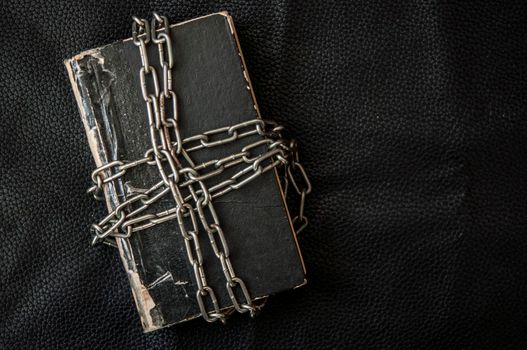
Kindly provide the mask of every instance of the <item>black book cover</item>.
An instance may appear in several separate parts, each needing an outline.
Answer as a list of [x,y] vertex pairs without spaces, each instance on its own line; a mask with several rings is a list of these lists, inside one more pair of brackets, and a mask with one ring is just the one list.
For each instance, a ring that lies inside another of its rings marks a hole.
[[[213,129],[242,122],[260,117],[231,17],[222,12],[171,26],[175,64],[173,70],[173,90],[177,93],[182,137],[188,137]],[[146,107],[141,94],[139,72],[141,62],[138,48],[129,39],[82,53],[65,61],[96,166],[101,166],[115,160],[133,160],[141,158],[150,145]],[[245,281],[253,299],[260,299],[275,293],[305,284],[305,271],[276,171],[270,171],[251,183],[214,200],[229,247],[231,260],[237,275]],[[200,311],[195,298],[196,287],[192,267],[186,257],[186,249],[177,223],[174,219],[135,234],[128,239],[116,239],[124,267],[127,272],[144,330],[149,331],[200,316]],[[126,186],[147,188],[160,179],[155,166],[128,173],[105,187],[106,203],[110,211],[123,201]],[[200,238],[208,284],[215,290],[221,309],[232,308],[221,267],[204,234]],[[258,140],[258,134],[222,147],[206,149],[193,154],[199,162],[226,156],[240,150],[244,145]],[[160,201],[158,209],[168,209],[175,206],[171,197],[167,196]],[[150,57],[157,57],[157,49],[155,45],[148,47]],[[208,187],[221,180],[211,178],[207,183]],[[152,59],[151,64],[160,72],[157,60]]]

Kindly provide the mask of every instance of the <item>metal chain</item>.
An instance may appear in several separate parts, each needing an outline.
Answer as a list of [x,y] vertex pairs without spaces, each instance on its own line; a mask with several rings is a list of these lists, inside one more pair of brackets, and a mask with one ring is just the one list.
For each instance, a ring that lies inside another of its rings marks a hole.
[[[197,287],[196,298],[201,312],[204,319],[210,322],[218,320],[224,321],[225,317],[221,311],[215,292],[208,284],[203,264],[203,259],[199,239],[199,231],[193,206],[185,202],[178,185],[180,181],[180,175],[177,168],[181,166],[177,157],[182,152],[181,139],[178,126],[177,100],[176,95],[171,88],[171,71],[173,64],[171,39],[169,35],[169,28],[167,18],[154,14],[150,33],[147,20],[135,18],[133,23],[134,43],[138,46],[142,61],[140,72],[141,88],[147,108],[150,136],[155,161],[164,185],[168,187],[176,204],[176,216],[180,231],[183,237],[189,262],[193,268]],[[151,39],[158,46],[159,58],[163,71],[163,90],[161,95],[156,71],[148,62],[148,55],[145,44]],[[165,105],[167,99],[172,101],[172,116],[167,116]],[[146,80],[147,75],[151,76],[154,88],[153,93],[148,91]],[[210,199],[205,187],[203,187],[202,201],[209,203]],[[138,37],[135,30],[137,26],[144,31],[145,37]],[[175,140],[178,147],[174,148],[171,138],[171,129],[174,130]],[[205,297],[210,299],[213,310],[207,310]],[[167,51],[167,58],[163,55]]]
[[[138,47],[141,58],[140,79],[141,92],[146,105],[151,148],[146,151],[143,158],[130,162],[119,160],[112,161],[96,169],[91,176],[93,184],[88,190],[97,199],[103,199],[102,193],[106,185],[121,178],[129,171],[142,165],[156,166],[162,180],[147,189],[137,189],[126,183],[126,198],[102,220],[92,226],[95,233],[93,243],[103,243],[115,245],[115,238],[128,238],[135,232],[143,230],[170,220],[176,219],[185,244],[188,260],[193,270],[197,286],[196,299],[203,318],[209,322],[220,321],[225,322],[227,314],[222,312],[215,292],[207,282],[199,238],[198,217],[224,273],[227,291],[235,310],[241,313],[248,312],[253,316],[258,308],[254,305],[247,286],[241,278],[237,276],[230,260],[230,253],[226,238],[213,204],[213,199],[240,188],[268,171],[283,166],[282,188],[286,196],[290,182],[300,198],[298,213],[291,219],[297,234],[307,226],[308,220],[304,213],[306,196],[311,192],[311,183],[298,159],[296,142],[283,140],[281,133],[284,128],[274,122],[255,119],[230,126],[223,127],[185,138],[181,137],[176,93],[172,89],[172,69],[174,65],[172,42],[167,18],[155,13],[151,23],[133,16],[132,31],[133,43]],[[246,145],[238,152],[225,157],[196,164],[190,156],[192,152],[231,143],[252,135],[261,135],[262,139]],[[157,45],[160,65],[162,69],[162,79],[160,85],[156,70],[150,63],[146,46],[151,42]],[[156,213],[145,212],[150,206],[170,193],[176,207]],[[248,164],[230,177],[208,188],[203,181],[216,177],[227,169],[242,164]],[[253,154],[255,149],[265,147],[265,153]],[[182,188],[187,189],[190,194],[183,196]],[[241,302],[237,295],[244,297]]]
[[[171,146],[169,133],[166,125],[171,125],[176,136],[177,147],[174,152],[178,155],[182,154],[189,165],[188,172],[180,171],[188,178],[197,181],[201,189],[201,198],[197,195],[191,182],[188,186],[198,212],[201,223],[208,236],[215,253],[221,263],[226,279],[226,286],[233,305],[238,312],[250,311],[254,315],[254,309],[251,298],[243,280],[235,275],[234,269],[230,261],[228,247],[211,199],[207,189],[202,179],[206,175],[201,175],[195,170],[196,166],[188,154],[183,150],[177,120],[177,104],[176,95],[172,90],[171,69],[173,64],[172,53],[172,47],[170,38],[168,21],[166,17],[162,17],[154,13],[152,21],[152,41],[158,44],[159,57],[163,70],[163,93],[160,97],[160,106],[166,98],[171,97],[173,102],[173,110],[172,123],[164,125],[165,145]],[[196,296],[202,315],[207,321],[212,322],[219,319],[224,321],[224,315],[220,313],[211,287],[207,287],[202,264],[201,251],[197,235],[198,229],[194,223],[193,227],[196,234],[192,240],[185,239],[185,244],[189,259],[193,265],[199,265],[195,269],[196,279],[201,278]],[[235,286],[240,286],[246,303],[239,303],[233,290]],[[207,311],[203,297],[208,295],[212,298],[214,308],[214,312]],[[230,140],[225,139],[208,143],[201,142],[204,147],[222,144]],[[218,235],[222,244],[223,250],[219,251],[215,240],[214,233]],[[204,212],[206,207],[214,221],[214,224],[209,224]],[[231,139],[235,139],[238,135],[236,129],[230,132],[230,127],[227,131],[231,134]],[[191,256],[192,247],[198,255],[198,262]],[[181,225],[180,204],[178,203],[178,213],[177,218]],[[161,116],[166,120],[164,108],[160,108]],[[157,21],[162,32],[156,35]],[[194,211],[192,206],[188,206],[191,217]],[[165,59],[164,54],[165,50],[168,55],[168,63]],[[170,156],[174,157],[174,153],[170,152]],[[195,243],[193,248],[189,242]],[[166,50],[162,47],[166,44]]]

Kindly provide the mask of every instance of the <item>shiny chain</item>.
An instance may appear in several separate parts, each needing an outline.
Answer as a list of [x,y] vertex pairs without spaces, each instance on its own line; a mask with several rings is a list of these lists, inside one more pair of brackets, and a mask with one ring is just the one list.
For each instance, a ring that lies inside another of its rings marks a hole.
[[[311,182],[299,161],[296,142],[282,139],[283,127],[273,122],[256,119],[207,131],[184,139],[180,134],[177,95],[172,89],[172,70],[174,62],[168,19],[155,13],[151,23],[133,16],[132,31],[133,43],[138,47],[142,64],[139,72],[141,91],[146,105],[151,146],[145,153],[143,158],[130,162],[119,160],[112,161],[96,169],[91,176],[93,184],[88,190],[96,199],[103,200],[104,186],[123,177],[127,172],[141,165],[157,166],[161,180],[148,189],[137,189],[126,183],[126,198],[98,223],[91,226],[95,233],[93,243],[105,243],[115,246],[115,238],[128,238],[134,233],[173,219],[177,221],[184,242],[188,260],[192,267],[197,286],[196,299],[203,318],[209,322],[220,321],[225,322],[227,314],[222,312],[215,292],[207,282],[200,245],[198,220],[205,232],[225,276],[227,292],[236,311],[241,313],[248,312],[253,316],[257,309],[243,280],[237,276],[230,260],[230,251],[213,203],[213,199],[240,188],[268,171],[283,166],[282,187],[286,197],[290,183],[300,198],[298,213],[292,220],[297,234],[307,226],[308,220],[304,213],[306,196],[311,192]],[[261,135],[262,139],[245,146],[237,153],[198,164],[193,161],[189,153],[230,143],[252,135]],[[146,45],[151,42],[157,45],[162,75],[161,86],[156,70],[149,62]],[[147,208],[170,193],[176,207],[156,213],[146,213]],[[208,188],[203,182],[222,173],[227,169],[242,164],[247,165],[230,177]],[[252,154],[258,148],[265,148],[265,153]],[[187,189],[188,195],[182,195],[182,189]],[[239,300],[237,295],[243,296],[243,301]],[[149,90],[148,79],[153,90]]]
[[[155,161],[163,182],[169,188],[176,205],[176,216],[181,233],[184,239],[188,259],[193,268],[197,287],[196,298],[203,317],[208,321],[224,320],[224,316],[221,312],[215,291],[208,285],[203,264],[203,258],[199,241],[199,231],[195,211],[191,204],[185,202],[178,185],[181,175],[177,169],[182,167],[178,157],[183,151],[178,125],[177,98],[171,87],[171,70],[173,66],[172,48],[168,22],[167,18],[155,14],[150,29],[146,20],[134,17],[133,28],[134,42],[139,48],[142,64],[140,71],[141,90],[146,103],[152,147]],[[159,58],[163,71],[163,92],[160,92],[157,73],[153,67],[149,65],[146,44],[151,40],[158,46]],[[213,205],[206,187],[202,187],[202,194],[197,203],[201,205]],[[148,74],[152,79],[154,89],[153,94],[148,92],[146,78]],[[167,115],[166,106],[167,99],[172,101],[172,115]],[[213,307],[210,311],[206,309],[205,297],[209,297]],[[141,34],[146,34],[139,37],[137,30],[138,25]],[[172,135],[177,146],[173,148]],[[188,188],[194,193],[192,185]],[[207,225],[205,230],[212,230]],[[249,297],[249,308],[252,303]]]

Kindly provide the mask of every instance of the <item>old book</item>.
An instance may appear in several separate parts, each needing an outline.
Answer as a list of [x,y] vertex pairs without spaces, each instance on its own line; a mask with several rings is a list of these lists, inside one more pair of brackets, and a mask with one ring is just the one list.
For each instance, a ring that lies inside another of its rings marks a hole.
[[[178,96],[180,127],[183,138],[199,134],[209,130],[235,124],[260,117],[231,16],[222,12],[170,26],[174,54],[173,89]],[[141,158],[151,146],[150,142],[146,107],[141,94],[139,70],[141,66],[140,53],[130,38],[123,41],[81,53],[65,62],[96,166],[100,167],[115,160],[132,160]],[[244,280],[254,300],[305,284],[305,271],[276,171],[269,171],[250,184],[213,200],[229,247],[231,260],[237,275]],[[174,219],[133,234],[129,239],[119,238],[117,243],[124,267],[128,275],[136,305],[145,331],[150,331],[200,316],[200,309],[196,301],[196,282],[177,223]],[[148,188],[160,178],[155,166],[144,166],[113,181],[105,189],[106,204],[109,212],[125,199],[127,188]],[[205,235],[200,235],[203,263],[209,284],[216,292],[221,309],[227,310],[233,307],[225,286],[225,279],[221,266]],[[223,157],[258,139],[259,135],[253,135],[228,145],[200,150],[194,155],[199,163]],[[167,196],[161,199],[157,209],[167,209],[175,206],[172,197]],[[157,58],[157,47],[148,46],[149,55]],[[212,186],[221,179],[207,179],[207,185]],[[153,58],[151,62],[159,73],[162,69]]]

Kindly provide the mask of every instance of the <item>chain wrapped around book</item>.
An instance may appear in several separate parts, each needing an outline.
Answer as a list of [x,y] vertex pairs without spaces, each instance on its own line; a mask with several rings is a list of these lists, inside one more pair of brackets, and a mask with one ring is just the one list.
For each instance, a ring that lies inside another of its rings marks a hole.
[[[133,17],[131,39],[77,55],[66,63],[97,167],[91,177],[94,185],[87,190],[97,199],[106,201],[109,214],[93,226],[93,244],[104,243],[118,248],[130,281],[144,329],[150,331],[201,316],[208,322],[224,321],[233,312],[256,314],[270,294],[305,285],[305,270],[296,237],[309,223],[304,211],[306,197],[311,191],[311,184],[298,156],[297,142],[284,138],[284,128],[275,122],[260,117],[232,20],[228,13],[222,12],[170,26],[167,18],[154,13],[151,21]],[[286,200],[295,194],[295,214],[291,215]]]

